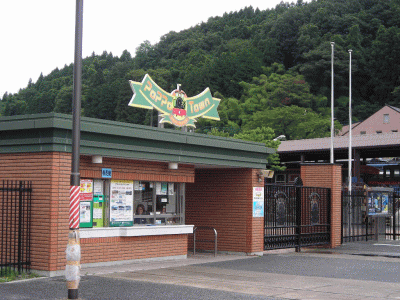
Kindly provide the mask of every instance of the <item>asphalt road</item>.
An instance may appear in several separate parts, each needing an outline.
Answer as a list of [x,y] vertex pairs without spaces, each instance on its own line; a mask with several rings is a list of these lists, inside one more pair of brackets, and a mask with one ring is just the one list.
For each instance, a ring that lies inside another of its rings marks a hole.
[[[136,268],[131,270],[127,267],[116,272],[102,271],[89,276],[83,276],[79,288],[79,295],[81,300],[109,299],[107,300],[132,299],[250,299],[318,299],[322,300],[343,299],[361,300],[368,299],[400,299],[400,279],[399,275],[400,257],[394,257],[354,255],[346,253],[322,253],[306,252],[298,253],[290,252],[269,254],[264,256],[207,263],[199,263],[187,265],[169,263],[168,267],[147,269]],[[63,277],[56,277],[0,284],[0,299],[18,299],[43,300],[66,299],[67,290]]]
[[[79,286],[79,299],[84,300],[125,300],[139,299],[144,300],[148,299],[159,300],[196,300],[194,299],[207,300],[213,299],[220,300],[226,299],[241,300],[255,300],[276,299],[274,298],[223,291],[210,289],[196,288],[185,286],[179,286],[167,284],[159,284],[147,282],[92,276],[83,276]],[[0,284],[0,299],[9,300],[52,300],[67,299],[67,290],[65,282],[63,278],[58,277],[54,278],[38,279],[29,281],[4,284]]]
[[326,254],[297,253],[289,255],[285,254],[281,255],[267,255],[250,260],[240,260],[225,262],[210,263],[203,266],[242,271],[246,271],[307,276],[331,278],[349,279],[375,281],[383,282],[400,283],[400,258],[377,258],[367,259],[367,257],[351,257],[341,258],[341,256]]

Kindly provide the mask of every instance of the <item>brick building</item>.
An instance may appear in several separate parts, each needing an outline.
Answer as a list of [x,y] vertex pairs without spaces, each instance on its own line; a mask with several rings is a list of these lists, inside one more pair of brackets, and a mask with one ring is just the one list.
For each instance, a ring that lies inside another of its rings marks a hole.
[[[259,170],[265,168],[268,154],[273,151],[262,144],[165,129],[87,118],[82,118],[80,171],[81,183],[81,227],[80,232],[82,256],[81,263],[102,265],[123,263],[139,259],[172,259],[186,257],[194,226],[212,226],[218,231],[218,250],[228,252],[263,253],[263,217],[253,217],[253,188],[264,186]],[[71,163],[71,137],[72,119],[70,115],[52,114],[0,117],[0,180],[32,180],[31,269],[44,275],[53,276],[62,274],[66,264],[65,253],[68,237],[69,196]]]

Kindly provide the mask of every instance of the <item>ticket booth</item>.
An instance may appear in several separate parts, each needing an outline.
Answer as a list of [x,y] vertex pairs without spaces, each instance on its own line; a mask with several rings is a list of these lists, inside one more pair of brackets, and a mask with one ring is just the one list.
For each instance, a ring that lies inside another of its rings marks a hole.
[[371,220],[373,227],[373,233],[375,240],[385,239],[386,229],[386,224],[392,216],[393,197],[394,189],[385,187],[369,187],[367,191],[368,215]]
[[[212,226],[218,231],[218,250],[250,254],[263,253],[263,236],[264,220],[262,214],[253,214],[253,190],[264,185],[261,169],[266,169],[268,155],[275,150],[267,148],[265,144],[180,131],[81,117],[80,177],[81,181],[80,220],[81,265],[116,265],[143,259],[186,259],[190,246],[194,226]],[[63,275],[66,263],[65,251],[68,240],[69,201],[70,189],[72,116],[51,113],[25,116],[0,117],[1,140],[0,147],[0,179],[32,181],[31,254],[31,269],[39,274],[50,276]]]

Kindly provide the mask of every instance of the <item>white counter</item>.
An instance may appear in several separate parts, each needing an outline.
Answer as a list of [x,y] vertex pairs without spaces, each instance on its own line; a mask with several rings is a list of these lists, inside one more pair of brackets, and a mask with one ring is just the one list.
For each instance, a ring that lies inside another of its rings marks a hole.
[[113,227],[91,228],[80,228],[80,239],[91,238],[121,237],[142,236],[169,235],[186,234],[192,234],[194,225],[148,225],[144,226],[122,227]]

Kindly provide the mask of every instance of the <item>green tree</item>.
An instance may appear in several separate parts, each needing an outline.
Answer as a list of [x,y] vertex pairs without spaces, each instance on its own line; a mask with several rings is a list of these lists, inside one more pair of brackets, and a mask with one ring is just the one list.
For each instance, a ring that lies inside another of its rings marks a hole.
[[258,77],[254,77],[251,83],[241,82],[244,92],[241,98],[241,105],[243,113],[241,117],[244,125],[253,114],[257,112],[262,111],[271,107],[277,107],[295,105],[304,107],[317,109],[327,104],[326,99],[322,96],[315,96],[310,91],[310,85],[305,81],[304,76],[292,71],[285,72],[283,65],[275,64],[270,68],[266,69],[266,73],[270,73],[270,75],[263,74]]
[[72,114],[72,107],[73,91],[73,87],[71,86],[65,86],[58,92],[55,99],[55,103],[54,112],[68,114]]
[[373,101],[378,103],[382,106],[388,103],[395,105],[399,105],[399,102],[394,102],[393,93],[395,87],[400,85],[400,67],[399,63],[400,51],[400,28],[396,27],[385,28],[384,26],[381,26],[378,31],[377,37],[372,45],[372,52],[369,61],[370,62],[371,78],[370,84],[374,87],[374,92],[371,98]]
[[242,88],[239,83],[243,81],[250,81],[255,76],[259,76],[262,72],[262,53],[248,41],[238,40],[233,40],[226,45],[228,50],[226,52],[222,52],[219,57],[215,57],[212,63],[210,73],[210,87],[213,91],[217,91],[227,97],[232,97],[239,98],[242,92]]
[[[274,130],[268,127],[261,126],[263,127],[258,127],[253,129],[244,130],[239,133],[234,135],[233,138],[250,141],[258,142],[263,143],[268,147],[277,150],[280,144],[280,140],[274,140],[275,136]],[[273,170],[283,170],[286,168],[279,165],[280,163],[279,156],[276,152],[268,155],[268,167]]]
[[213,128],[206,134],[210,135],[224,137],[228,137],[226,138],[230,137],[230,136],[228,132],[220,131],[216,128]]
[[154,47],[150,42],[150,41],[147,40],[142,43],[136,48],[136,54],[134,59],[135,67],[139,69],[142,68],[151,68],[155,67],[156,59],[156,53]]
[[7,97],[3,97],[3,101],[5,101],[4,106],[4,116],[22,115],[25,114],[26,108],[26,102],[22,100],[18,97],[18,93],[13,95],[8,95]]
[[[282,107],[277,107],[261,111],[254,113],[248,122],[242,128],[247,129],[255,128],[258,126],[268,127],[273,128],[276,135],[285,135],[288,140],[294,140],[301,139],[326,137],[330,135],[330,129],[331,121],[329,115],[322,115],[315,112],[309,108],[300,107],[293,105],[292,106]],[[340,123],[336,122],[335,127],[337,130],[342,129]]]
[[[331,94],[331,81],[332,75],[331,68],[332,48],[329,40],[323,42],[316,48],[304,54],[303,57],[304,63],[298,68],[300,73],[304,75],[305,79],[310,85],[310,91],[314,94],[319,94],[329,98]],[[335,42],[334,51],[334,92],[336,97],[348,95],[348,53],[345,45],[345,41],[339,36],[335,36],[330,39]]]

